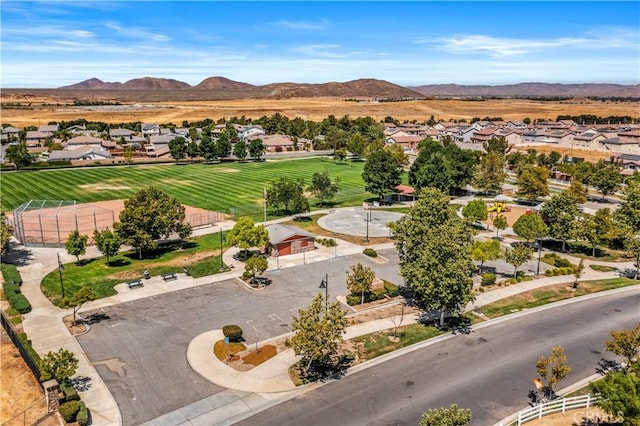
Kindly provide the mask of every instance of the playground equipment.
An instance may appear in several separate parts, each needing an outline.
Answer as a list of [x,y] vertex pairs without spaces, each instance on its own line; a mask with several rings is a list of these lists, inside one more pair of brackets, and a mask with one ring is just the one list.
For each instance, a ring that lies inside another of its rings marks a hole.
[[507,212],[511,211],[511,207],[505,202],[499,201],[494,201],[494,203],[490,205],[488,205],[487,210],[489,212],[494,212],[498,213]]
[[507,212],[511,211],[511,207],[507,203],[508,198],[501,194],[495,197],[492,205],[487,205],[487,212],[494,212],[498,213]]

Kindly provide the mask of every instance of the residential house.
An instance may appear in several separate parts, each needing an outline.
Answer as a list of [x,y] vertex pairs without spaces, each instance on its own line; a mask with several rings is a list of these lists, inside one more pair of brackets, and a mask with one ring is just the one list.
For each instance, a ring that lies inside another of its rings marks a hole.
[[240,127],[238,131],[239,137],[240,139],[245,141],[252,137],[255,139],[255,137],[260,137],[266,134],[265,130],[259,125],[246,125]]
[[47,140],[52,137],[52,133],[47,132],[35,131],[27,131],[25,138],[25,143],[27,147],[40,147],[44,146]]
[[506,127],[510,128],[511,129],[515,129],[526,130],[528,127],[528,125],[522,121],[508,121],[506,125]]
[[624,153],[617,156],[616,161],[617,163],[621,164],[622,168],[622,174],[628,175],[632,175],[636,172],[640,172],[640,154],[634,154]]
[[476,126],[472,126],[468,127],[463,127],[458,129],[453,135],[454,141],[462,143],[470,143],[474,132],[481,130]]
[[2,128],[0,139],[1,141],[18,142],[21,130],[21,129],[16,128],[11,126],[7,126],[7,127]]
[[[251,136],[247,139],[250,141],[256,139],[261,139],[265,148],[267,152],[273,152],[294,151],[294,141],[292,137],[287,135],[277,134],[272,135],[259,135]],[[300,150],[308,141],[302,138],[298,138],[298,146]]]
[[59,131],[59,126],[58,124],[54,124],[52,125],[42,125],[38,127],[37,131],[40,132],[45,133],[49,133],[49,136],[51,136],[55,133]]
[[473,132],[470,141],[472,143],[477,143],[482,144],[488,141],[493,138],[496,138],[495,133],[498,129],[496,128],[484,128]]
[[573,136],[573,144],[575,148],[582,149],[587,149],[591,150],[598,149],[599,145],[601,141],[607,139],[605,136],[595,130],[588,130],[584,132]]
[[103,147],[104,140],[100,138],[89,136],[77,136],[71,139],[70,139],[64,144],[67,148],[71,150],[79,148],[90,147],[96,148]]
[[49,161],[62,161],[85,160],[99,160],[112,158],[108,150],[103,149],[90,146],[86,146],[75,149],[67,150],[54,150],[49,155]]
[[109,129],[109,136],[113,139],[125,138],[126,139],[136,134],[136,132],[132,130],[124,128],[116,128],[112,129]]
[[300,228],[293,226],[281,224],[273,224],[266,227],[269,237],[269,242],[267,248],[270,253],[275,256],[281,256],[305,252],[315,250],[315,239],[314,235]]
[[142,135],[148,138],[152,136],[160,135],[161,133],[160,128],[158,124],[146,123],[142,124],[141,127]]

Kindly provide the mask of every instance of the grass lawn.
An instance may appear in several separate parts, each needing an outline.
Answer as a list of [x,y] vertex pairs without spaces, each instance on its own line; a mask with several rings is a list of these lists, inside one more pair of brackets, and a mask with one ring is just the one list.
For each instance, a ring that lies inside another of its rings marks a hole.
[[[365,162],[352,162],[339,163],[327,158],[302,159],[260,162],[180,165],[169,164],[159,165],[144,165],[128,167],[110,167],[78,168],[14,173],[2,172],[1,210],[10,210],[29,200],[75,200],[81,203],[127,198],[144,187],[155,185],[175,197],[184,204],[209,210],[225,212],[234,215],[249,215],[262,218],[263,189],[269,186],[269,182],[284,177],[295,179],[302,178],[308,185],[314,172],[321,171],[327,172],[331,177],[341,177],[340,190],[332,202],[332,206],[361,205],[363,201],[374,196],[363,189],[365,185],[361,177]],[[315,199],[310,199],[311,207],[317,208]]]
[[[75,262],[66,264],[62,272],[65,295],[71,295],[82,287],[87,286],[93,289],[100,298],[106,297],[117,294],[113,287],[117,284],[133,279],[142,278],[144,270],[148,270],[152,276],[173,272],[183,272],[181,267],[187,267],[192,276],[197,277],[215,274],[220,271],[220,239],[219,234],[209,234],[187,240],[183,247],[174,245],[161,248],[157,252],[146,254],[139,261],[137,252],[122,252],[110,259],[110,266],[106,266],[106,258],[102,257],[83,261],[79,267]],[[61,297],[61,291],[59,271],[55,269],[42,279],[41,288],[43,292],[55,305]]]
[[599,265],[595,264],[597,265],[590,265],[590,268],[596,271],[603,272],[610,272],[616,270],[617,268],[609,266],[603,265]]
[[412,324],[399,327],[397,333],[397,341],[394,341],[393,330],[386,330],[369,334],[352,339],[359,354],[359,360],[363,361],[371,359],[418,342],[426,340],[444,333],[444,332],[433,326],[426,326],[422,324]]
[[572,289],[566,284],[562,284],[550,286],[534,290],[497,301],[481,308],[482,313],[490,318],[496,318],[508,314],[562,300],[584,295],[626,286],[637,285],[639,281],[621,277],[603,280],[597,280],[580,282],[577,289]]

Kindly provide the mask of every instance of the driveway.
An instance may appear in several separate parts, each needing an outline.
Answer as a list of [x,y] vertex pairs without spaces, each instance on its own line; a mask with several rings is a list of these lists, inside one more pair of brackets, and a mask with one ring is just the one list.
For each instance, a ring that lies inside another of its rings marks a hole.
[[78,337],[78,341],[114,397],[121,411],[123,424],[139,424],[225,390],[208,382],[191,369],[186,358],[186,347],[194,337],[208,330],[218,329],[227,324],[237,324],[242,327],[248,344],[289,332],[292,315],[296,314],[298,309],[307,307],[312,298],[318,293],[321,280],[328,274],[330,299],[335,301],[335,296],[346,294],[346,271],[350,270],[350,266],[360,262],[373,268],[378,276],[399,284],[397,259],[393,249],[378,252],[389,262],[381,263],[361,254],[274,271],[264,275],[272,279],[272,284],[262,290],[252,290],[237,280],[222,281],[90,311],[83,314],[101,313],[110,317],[93,325],[90,332]]

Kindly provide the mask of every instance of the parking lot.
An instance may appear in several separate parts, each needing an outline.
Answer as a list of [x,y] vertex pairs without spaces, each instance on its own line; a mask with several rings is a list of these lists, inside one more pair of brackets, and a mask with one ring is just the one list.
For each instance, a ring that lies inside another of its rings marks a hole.
[[104,308],[83,314],[101,313],[110,317],[92,325],[89,333],[78,337],[79,342],[114,397],[120,409],[124,424],[139,424],[224,390],[201,377],[189,367],[186,357],[187,346],[194,337],[208,330],[219,329],[228,323],[242,326],[247,344],[289,332],[291,319],[299,308],[305,308],[316,294],[324,290],[319,289],[320,282],[328,275],[330,300],[335,301],[336,296],[346,294],[346,272],[359,261],[375,270],[377,276],[398,284],[402,282],[398,274],[397,254],[391,249],[378,252],[388,262],[382,263],[360,254],[268,272],[264,274],[272,279],[272,284],[261,290],[252,290],[237,280],[223,281]]

